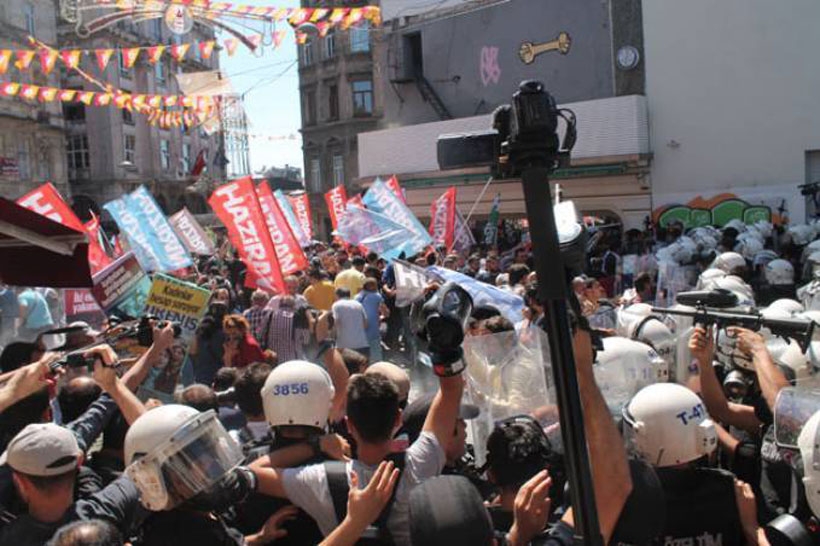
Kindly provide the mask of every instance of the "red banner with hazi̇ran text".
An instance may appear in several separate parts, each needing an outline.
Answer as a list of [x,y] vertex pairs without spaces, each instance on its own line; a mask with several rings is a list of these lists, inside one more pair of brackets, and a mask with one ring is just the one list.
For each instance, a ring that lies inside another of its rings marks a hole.
[[229,239],[248,268],[245,285],[251,288],[258,288],[278,293],[285,293],[284,281],[271,236],[269,231],[251,177],[246,177],[226,184],[215,190],[208,201],[217,216],[227,228]]
[[17,203],[24,207],[70,228],[87,235],[89,239],[88,261],[93,275],[111,263],[109,256],[105,253],[99,240],[99,222],[90,221],[91,227],[83,224],[52,184],[47,182],[19,199]]
[[456,195],[456,187],[451,187],[441,196],[431,204],[431,223],[429,228],[429,232],[436,245],[444,245],[449,252],[453,248],[455,237]]
[[272,192],[266,180],[256,186],[256,193],[272,239],[281,270],[284,275],[291,275],[298,271],[307,269],[308,261],[286,218]]
[[303,193],[287,196],[290,202],[296,216],[303,231],[309,239],[313,240],[313,231],[311,217],[311,211],[309,197],[307,193],[303,192]]

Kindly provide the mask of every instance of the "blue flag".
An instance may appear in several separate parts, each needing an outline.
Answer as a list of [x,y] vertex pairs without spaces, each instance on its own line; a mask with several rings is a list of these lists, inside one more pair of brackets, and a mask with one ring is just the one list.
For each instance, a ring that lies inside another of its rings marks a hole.
[[142,186],[126,197],[126,202],[137,217],[144,221],[143,229],[149,233],[149,240],[160,263],[161,271],[173,271],[189,267],[193,264],[191,257],[187,250],[176,234],[163,212],[146,187]]
[[119,227],[141,267],[148,272],[160,270],[160,262],[148,240],[148,234],[140,224],[140,220],[133,213],[123,197],[104,204],[103,208],[109,212]]
[[410,209],[397,197],[395,193],[380,180],[376,180],[363,197],[363,202],[368,210],[378,215],[378,222],[388,221],[403,227],[408,232],[409,240],[404,241],[401,246],[407,257],[411,256],[423,250],[434,243],[432,238]]

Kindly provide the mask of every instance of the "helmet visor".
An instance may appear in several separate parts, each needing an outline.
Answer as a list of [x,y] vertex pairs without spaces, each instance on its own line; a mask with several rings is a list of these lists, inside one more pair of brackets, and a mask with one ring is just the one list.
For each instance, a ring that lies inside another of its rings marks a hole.
[[[161,509],[168,510],[191,498],[220,481],[224,476],[240,464],[243,458],[241,449],[228,434],[217,419],[213,411],[209,411],[190,420],[177,431],[170,439],[148,455],[134,462],[127,471],[137,484],[154,484],[164,490],[165,501]],[[159,476],[159,483],[156,483],[155,476]]]
[[774,420],[775,440],[778,446],[785,448],[798,449],[798,438],[803,427],[812,415],[820,409],[820,384],[815,382],[811,385],[807,385],[796,388],[788,387],[781,389],[776,400],[774,411]]

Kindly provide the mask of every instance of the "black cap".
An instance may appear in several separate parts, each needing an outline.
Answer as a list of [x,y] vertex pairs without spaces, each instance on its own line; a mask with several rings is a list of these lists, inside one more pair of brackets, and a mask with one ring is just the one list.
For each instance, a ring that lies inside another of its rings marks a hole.
[[[425,421],[433,400],[435,393],[431,393],[420,397],[411,402],[404,411],[402,415],[404,430],[408,435],[410,443],[413,443],[420,435]],[[459,419],[470,420],[476,418],[480,414],[480,410],[476,405],[460,403]]]
[[468,479],[462,476],[448,475],[428,479],[411,490],[409,504],[411,542],[413,546],[450,546],[456,544],[475,546],[488,546],[493,543],[494,533],[491,519],[480,495]]

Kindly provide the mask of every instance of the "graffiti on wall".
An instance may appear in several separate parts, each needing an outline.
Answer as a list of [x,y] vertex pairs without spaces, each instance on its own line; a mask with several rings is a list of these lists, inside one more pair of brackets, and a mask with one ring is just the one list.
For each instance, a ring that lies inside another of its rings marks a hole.
[[782,222],[783,210],[778,210],[778,214],[773,214],[771,207],[765,204],[751,204],[731,193],[723,193],[708,199],[698,196],[684,205],[678,204],[664,206],[656,208],[653,212],[653,220],[655,224],[664,227],[672,222],[681,222],[685,228],[713,225],[719,227],[726,225],[729,221],[737,219],[749,224],[762,220],[777,223]]
[[570,50],[572,41],[570,35],[566,32],[560,32],[559,36],[554,40],[548,42],[540,43],[525,42],[521,44],[519,51],[519,57],[523,63],[528,65],[533,63],[537,57],[548,52],[557,51],[563,55],[568,54]]
[[490,83],[497,84],[501,77],[501,67],[499,63],[499,48],[494,46],[485,46],[481,48],[480,61],[480,75],[483,86],[487,87]]

